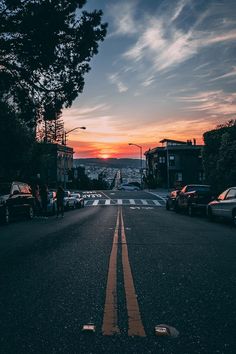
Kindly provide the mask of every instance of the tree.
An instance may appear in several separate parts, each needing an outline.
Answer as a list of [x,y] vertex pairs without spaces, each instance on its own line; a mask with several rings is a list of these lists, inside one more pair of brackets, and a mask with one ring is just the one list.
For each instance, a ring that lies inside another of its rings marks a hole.
[[218,127],[214,130],[206,132],[203,134],[205,145],[203,151],[203,162],[204,168],[206,175],[206,180],[211,183],[218,193],[230,186],[235,185],[236,177],[236,120],[232,120]]
[[13,178],[25,178],[25,173],[28,169],[28,162],[30,159],[34,141],[31,134],[29,129],[24,122],[21,121],[11,109],[9,109],[9,106],[5,104],[0,101],[0,129],[1,133],[0,144],[0,177],[4,177],[8,179]]
[[[84,87],[84,76],[90,69],[89,63],[92,57],[98,53],[98,42],[104,40],[107,25],[101,23],[102,12],[96,10],[90,13],[83,11],[79,18],[78,8],[82,8],[87,0],[1,0],[0,5],[1,22],[0,27],[0,66],[1,96],[11,106],[21,111],[27,100],[26,108],[33,113],[28,116],[22,114],[23,118],[36,124],[36,119],[54,120],[64,107],[69,107]],[[33,106],[36,112],[32,111]]]
[[[9,142],[14,147],[27,136],[26,143],[27,151],[32,151],[28,144],[34,140],[28,139],[29,135],[36,137],[36,129],[37,125],[45,127],[44,136],[48,139],[48,131],[51,131],[49,140],[60,141],[61,125],[60,117],[62,109],[70,106],[77,96],[83,91],[85,74],[90,70],[89,62],[94,55],[98,53],[98,44],[105,39],[107,25],[102,23],[102,11],[94,11],[90,13],[80,10],[87,0],[0,0],[0,102],[1,106],[0,115],[1,127],[4,121],[8,127],[5,131],[6,135],[1,143],[4,151],[8,151],[9,162],[4,159],[5,166],[0,166],[5,170],[22,160],[20,159],[16,161],[13,149],[9,149]],[[53,131],[57,130],[52,140]],[[9,127],[10,121],[13,128]],[[20,146],[24,151],[24,146]]]
[[38,124],[36,134],[36,139],[38,142],[57,143],[61,144],[64,143],[64,123],[61,117],[57,118],[59,119],[49,120],[45,120]]

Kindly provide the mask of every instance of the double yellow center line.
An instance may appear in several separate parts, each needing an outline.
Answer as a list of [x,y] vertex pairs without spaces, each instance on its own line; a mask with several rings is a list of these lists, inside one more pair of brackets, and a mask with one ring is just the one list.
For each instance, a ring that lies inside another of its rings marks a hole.
[[116,224],[113,241],[112,249],[110,257],[106,292],[106,296],[102,329],[103,335],[107,335],[109,336],[120,333],[120,330],[118,326],[117,289],[117,255],[119,243],[119,228],[121,231],[121,239],[122,261],[124,280],[124,284],[128,317],[128,336],[138,336],[145,337],[146,335],[141,318],[136,294],[131,270],[128,255],[128,251],[124,226],[124,222],[121,207],[118,207],[118,211]]

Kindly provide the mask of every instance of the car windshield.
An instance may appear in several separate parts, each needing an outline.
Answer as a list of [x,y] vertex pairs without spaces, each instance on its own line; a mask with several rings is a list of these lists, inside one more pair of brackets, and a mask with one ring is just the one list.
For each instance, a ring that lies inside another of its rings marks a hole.
[[0,195],[2,195],[9,194],[11,189],[11,184],[9,183],[1,183],[0,186]]

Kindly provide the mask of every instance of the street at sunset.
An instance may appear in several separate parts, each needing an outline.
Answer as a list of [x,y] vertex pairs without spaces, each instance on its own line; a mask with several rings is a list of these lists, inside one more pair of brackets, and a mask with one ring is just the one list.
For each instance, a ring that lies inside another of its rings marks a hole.
[[0,313],[0,354],[236,354],[236,349],[236,120],[236,0],[230,0],[17,0],[0,0]]
[[[235,230],[230,224],[224,223],[211,224],[206,218],[198,217],[192,218],[166,211],[164,205],[150,207],[140,202],[136,208],[132,206],[87,206],[82,210],[67,212],[63,220],[53,217],[13,223],[6,228],[1,228],[0,250],[1,268],[0,272],[1,284],[0,334],[1,352],[6,353],[141,353],[207,353],[233,354],[234,350],[235,305],[234,301],[235,289]],[[109,283],[115,276],[116,306],[117,316],[115,324],[106,320],[105,312]],[[130,322],[130,305],[128,299],[133,295],[129,287],[132,280],[138,307],[133,317],[138,315],[139,326],[144,330],[140,333]],[[117,198],[122,201],[126,199],[155,200],[154,196],[147,192],[115,192]],[[178,333],[176,338],[155,336],[155,325],[164,324],[175,328]],[[111,251],[116,246],[116,266],[112,276]],[[84,325],[90,323],[95,326],[95,332],[87,333],[82,331]],[[106,191],[107,200],[114,198],[114,191]],[[129,263],[132,276],[125,281],[127,269]],[[118,331],[112,333],[115,325]]]

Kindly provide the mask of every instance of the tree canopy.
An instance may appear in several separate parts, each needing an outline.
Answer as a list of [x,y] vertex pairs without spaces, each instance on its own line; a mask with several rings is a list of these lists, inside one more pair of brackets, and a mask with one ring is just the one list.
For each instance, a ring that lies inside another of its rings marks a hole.
[[[102,23],[102,11],[96,10],[89,12],[81,10],[87,0],[0,0],[0,128],[1,132],[5,131],[6,136],[2,141],[0,138],[0,155],[1,161],[5,161],[2,151],[8,151],[8,159],[12,167],[15,162],[15,156],[10,146],[16,144],[28,135],[36,137],[36,126],[44,121],[52,121],[53,129],[61,125],[60,120],[62,108],[71,106],[73,102],[84,89],[84,76],[90,69],[90,59],[98,53],[99,42],[103,41],[106,35],[107,24]],[[29,138],[27,142],[33,141]]]
[[[0,88],[2,95],[15,109],[22,110],[22,106],[29,108],[27,113],[22,111],[24,119],[29,120],[36,114],[49,120],[53,120],[63,107],[69,107],[84,87],[84,76],[90,69],[89,63],[92,57],[98,53],[98,41],[103,41],[106,34],[106,24],[101,23],[102,12],[96,10],[90,13],[78,10],[87,2],[83,0],[0,0],[0,13],[1,17],[0,32],[0,79],[2,83]],[[32,107],[36,108],[33,113]],[[30,118],[28,112],[32,113]]]
[[235,186],[236,176],[236,120],[232,120],[224,124],[217,126],[217,129],[211,131],[205,132],[203,136],[205,144],[203,151],[203,161],[204,167],[206,174],[207,181],[215,187],[218,192],[221,192],[225,189],[231,186]]

